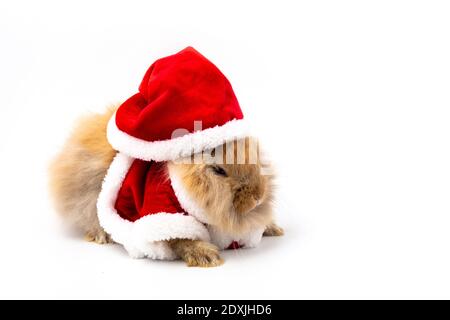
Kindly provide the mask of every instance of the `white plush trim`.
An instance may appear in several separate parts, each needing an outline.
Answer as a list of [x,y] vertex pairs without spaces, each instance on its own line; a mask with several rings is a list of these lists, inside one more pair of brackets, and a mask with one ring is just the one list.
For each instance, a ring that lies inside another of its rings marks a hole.
[[120,130],[116,124],[115,113],[108,123],[107,135],[108,140],[114,149],[124,153],[131,157],[147,161],[153,160],[158,161],[176,160],[204,150],[211,149],[227,142],[245,137],[249,135],[249,128],[247,123],[243,120],[235,119],[221,126],[209,128],[172,139],[151,142],[136,138]]
[[221,250],[227,249],[234,240],[243,248],[252,248],[257,246],[260,242],[263,236],[264,228],[258,228],[250,232],[240,236],[238,235],[233,235],[225,233],[221,231],[217,228],[208,224],[207,228],[210,235],[211,241],[214,244]]
[[172,238],[184,238],[188,239],[210,241],[209,233],[204,225],[191,216],[186,216],[181,213],[175,214],[163,213],[159,213],[146,216],[134,222],[126,220],[119,216],[115,208],[116,199],[123,182],[134,159],[127,156],[119,152],[111,164],[106,176],[98,199],[97,206],[99,222],[106,232],[109,233],[114,241],[123,245],[132,257],[139,258],[148,257],[154,259],[176,259],[175,255],[165,241]]

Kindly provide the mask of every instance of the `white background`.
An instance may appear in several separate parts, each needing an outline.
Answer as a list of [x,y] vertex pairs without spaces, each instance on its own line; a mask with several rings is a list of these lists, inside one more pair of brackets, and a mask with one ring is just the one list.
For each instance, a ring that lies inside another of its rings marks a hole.
[[[0,298],[379,298],[450,298],[450,4],[445,1],[167,1],[53,1],[11,1],[0,1],[0,182],[1,212],[0,235]],[[232,82],[247,119],[254,123],[278,167],[279,179],[277,214],[286,234],[284,238],[266,239],[258,249],[224,253],[225,265],[212,269],[186,268],[182,262],[158,262],[147,260],[131,260],[119,246],[101,246],[85,242],[62,226],[49,201],[46,189],[46,170],[49,160],[60,147],[77,117],[91,111],[102,111],[105,105],[124,100],[135,92],[146,69],[155,59],[178,51],[191,44],[218,65]]]

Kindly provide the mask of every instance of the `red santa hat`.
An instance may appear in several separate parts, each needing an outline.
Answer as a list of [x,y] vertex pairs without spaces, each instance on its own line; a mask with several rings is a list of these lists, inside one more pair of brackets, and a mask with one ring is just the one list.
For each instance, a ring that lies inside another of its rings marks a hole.
[[164,240],[175,238],[196,239],[215,242],[220,248],[226,248],[234,241],[241,240],[240,244],[250,247],[255,245],[261,238],[263,229],[242,239],[232,238],[206,226],[207,222],[201,208],[197,207],[176,177],[165,173],[165,161],[174,160],[208,149],[247,135],[247,127],[243,120],[243,115],[230,83],[215,65],[190,46],[177,54],[160,59],[153,63],[146,73],[137,93],[122,104],[110,121],[108,127],[108,139],[112,146],[119,152],[108,170],[97,203],[99,222],[115,241],[123,245],[132,257],[147,257],[157,259],[175,259],[175,255]]
[[210,148],[214,148],[224,143],[247,135],[247,127],[243,120],[243,114],[229,81],[217,67],[192,47],[188,47],[178,53],[158,60],[152,64],[146,73],[139,87],[139,92],[131,97],[121,105],[109,124],[108,129],[108,140],[115,149],[131,157],[146,160],[165,161],[187,156]]

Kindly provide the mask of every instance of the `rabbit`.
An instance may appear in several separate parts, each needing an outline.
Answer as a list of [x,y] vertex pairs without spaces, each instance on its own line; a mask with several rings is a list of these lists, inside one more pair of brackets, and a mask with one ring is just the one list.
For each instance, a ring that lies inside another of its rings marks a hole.
[[[273,188],[273,176],[260,174],[264,165],[259,161],[255,164],[226,164],[219,164],[202,162],[188,163],[184,161],[169,161],[166,165],[168,171],[182,182],[190,196],[208,217],[209,224],[218,230],[237,235],[242,234],[256,227],[265,229],[264,236],[281,236],[284,232],[275,222],[272,214]],[[106,133],[109,120],[117,110],[117,106],[111,106],[104,113],[86,116],[79,121],[61,151],[52,162],[49,169],[49,187],[57,212],[70,224],[83,232],[86,240],[102,244],[113,242],[110,236],[101,228],[97,215],[96,203],[102,187],[103,180],[111,163],[117,154],[108,142]],[[170,239],[168,244],[175,254],[189,266],[210,267],[221,265],[223,261],[216,245],[205,241],[184,239]],[[249,143],[255,142],[255,138],[248,137],[244,140],[247,155]],[[234,151],[235,161],[238,154]]]

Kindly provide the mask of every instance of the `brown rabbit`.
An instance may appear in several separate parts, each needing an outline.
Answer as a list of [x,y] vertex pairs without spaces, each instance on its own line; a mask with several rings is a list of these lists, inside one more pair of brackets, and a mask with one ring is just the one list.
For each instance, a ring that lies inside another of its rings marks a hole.
[[[185,161],[172,161],[167,163],[167,169],[171,176],[183,185],[190,197],[208,218],[208,223],[212,226],[211,233],[218,232],[239,236],[254,228],[263,228],[265,236],[280,236],[284,231],[274,223],[271,208],[273,187],[272,176],[260,174],[263,164],[259,161],[254,164],[245,164],[227,163],[224,156],[225,164],[185,163]],[[60,153],[53,162],[50,168],[50,187],[57,210],[70,223],[83,231],[87,240],[102,243],[112,242],[111,237],[101,228],[97,215],[97,202],[105,175],[116,154],[108,142],[106,135],[107,124],[117,107],[113,107],[103,114],[93,115],[81,119]],[[182,239],[172,239],[166,241],[174,253],[190,266],[212,267],[222,264],[218,246],[205,241]],[[245,151],[248,156],[248,146],[256,141],[251,138],[245,138]],[[234,161],[239,156],[235,150]]]

